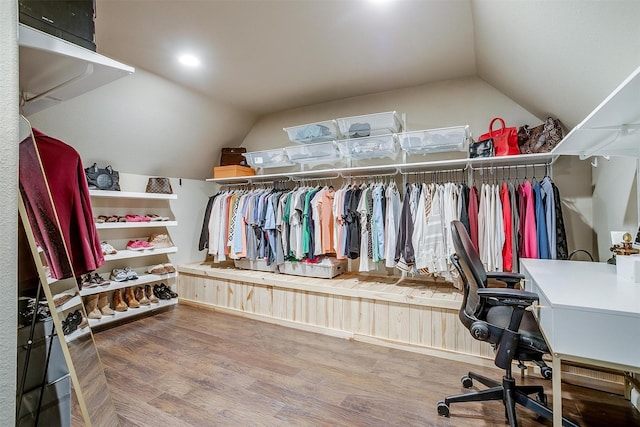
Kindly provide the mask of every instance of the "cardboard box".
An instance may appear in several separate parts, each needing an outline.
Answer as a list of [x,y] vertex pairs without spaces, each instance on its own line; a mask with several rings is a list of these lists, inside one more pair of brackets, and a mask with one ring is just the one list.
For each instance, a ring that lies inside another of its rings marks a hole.
[[228,166],[222,166],[214,167],[213,170],[214,179],[222,178],[226,178],[247,176],[251,176],[255,175],[255,170],[249,167],[236,165],[230,165]]

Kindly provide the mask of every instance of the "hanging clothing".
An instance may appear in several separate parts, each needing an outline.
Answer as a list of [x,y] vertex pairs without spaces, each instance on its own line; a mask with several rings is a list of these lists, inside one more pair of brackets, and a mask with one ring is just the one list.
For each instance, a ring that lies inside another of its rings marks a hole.
[[[28,217],[37,243],[43,250],[53,278],[59,279],[70,277],[74,274],[78,276],[97,269],[105,263],[98,234],[94,222],[88,186],[82,161],[77,151],[65,143],[33,128],[34,141],[30,136],[21,142],[19,148],[19,183]],[[49,201],[49,191],[53,205]]]
[[500,192],[500,199],[502,203],[502,214],[504,233],[504,244],[502,248],[503,270],[509,272],[513,270],[513,250],[512,246],[513,242],[512,229],[513,225],[510,200],[509,195],[509,189],[507,183],[503,183]]
[[478,194],[477,189],[475,185],[470,188],[468,214],[469,218],[469,232],[470,238],[475,249],[479,252],[478,235],[478,217],[479,211]]
[[555,183],[552,183],[552,187],[554,196],[554,202],[556,222],[556,243],[557,259],[561,259],[565,260],[568,259],[568,246],[565,229],[562,211],[561,202],[559,191]]
[[546,176],[542,181],[540,186],[541,193],[543,196],[544,208],[547,232],[549,255],[549,259],[557,259],[556,236],[556,219],[554,195],[553,189],[550,177]]

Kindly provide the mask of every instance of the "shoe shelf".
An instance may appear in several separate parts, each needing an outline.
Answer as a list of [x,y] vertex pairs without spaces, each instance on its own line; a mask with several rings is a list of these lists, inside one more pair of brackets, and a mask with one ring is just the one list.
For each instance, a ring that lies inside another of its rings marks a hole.
[[84,296],[98,294],[124,288],[142,286],[146,284],[162,281],[177,277],[177,273],[171,273],[162,275],[152,274],[140,274],[138,279],[119,282],[111,280],[109,285],[105,286],[99,286],[86,288],[82,288],[79,295]]
[[177,252],[177,246],[166,248],[159,248],[140,250],[120,250],[115,254],[105,255],[104,257],[105,261],[111,261],[149,256],[161,254],[168,254]]
[[102,223],[96,223],[96,229],[100,230],[103,229],[117,229],[140,228],[145,228],[168,227],[174,227],[178,225],[177,221],[153,221],[149,222],[124,222]]
[[120,321],[124,319],[140,315],[154,311],[158,309],[178,304],[178,298],[174,298],[170,300],[161,300],[157,303],[139,307],[137,308],[130,308],[126,311],[122,312],[116,312],[114,316],[108,315],[104,315],[99,319],[88,319],[90,327],[93,328],[103,326],[113,322]]
[[111,198],[130,199],[147,199],[166,200],[170,200],[177,199],[177,194],[165,194],[155,193],[135,192],[112,191],[100,190],[89,190],[90,196],[95,197]]
[[56,307],[56,312],[61,313],[74,307],[78,306],[82,304],[82,301],[80,295],[75,296],[58,307]]
[[90,333],[91,329],[90,327],[85,326],[85,327],[81,329],[79,328],[70,334],[64,336],[66,342],[69,343],[77,339]]

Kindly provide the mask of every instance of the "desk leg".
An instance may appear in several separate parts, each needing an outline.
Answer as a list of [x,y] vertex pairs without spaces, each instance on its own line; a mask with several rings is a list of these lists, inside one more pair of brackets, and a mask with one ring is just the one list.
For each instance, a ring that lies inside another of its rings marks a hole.
[[560,357],[554,354],[552,357],[552,381],[553,403],[553,426],[562,426],[562,402],[561,379],[561,361]]

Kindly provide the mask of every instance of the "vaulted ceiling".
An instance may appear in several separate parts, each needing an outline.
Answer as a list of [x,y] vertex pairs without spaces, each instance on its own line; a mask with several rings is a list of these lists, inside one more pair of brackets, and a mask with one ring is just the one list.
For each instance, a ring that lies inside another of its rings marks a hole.
[[[477,75],[534,113],[543,116],[548,112],[563,117],[570,127],[576,124],[640,64],[639,32],[640,2],[634,1],[401,0],[245,0],[223,1],[157,0],[153,1],[97,0],[96,38],[101,53],[154,73],[239,109],[260,115],[306,105],[459,77]],[[179,51],[190,51],[200,56],[202,63],[198,69],[186,70],[174,60]]]

